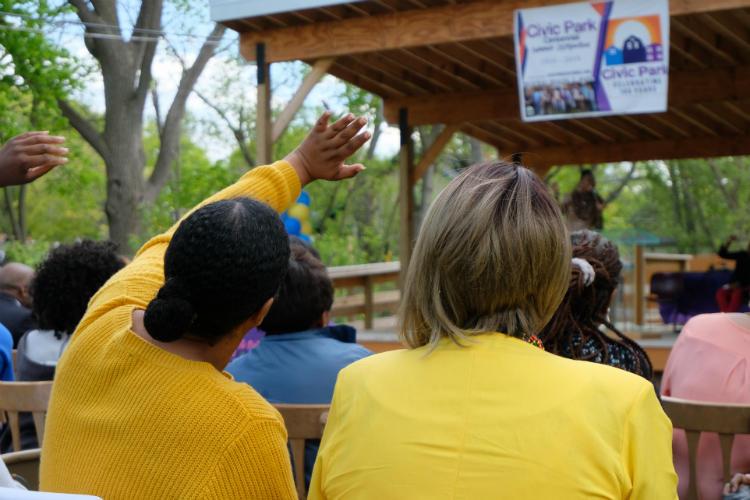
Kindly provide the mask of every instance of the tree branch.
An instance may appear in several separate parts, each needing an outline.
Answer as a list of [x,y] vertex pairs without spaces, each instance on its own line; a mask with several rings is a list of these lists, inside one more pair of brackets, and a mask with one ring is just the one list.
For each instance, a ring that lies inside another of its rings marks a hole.
[[232,132],[236,140],[246,162],[251,169],[258,165],[255,160],[247,145],[247,140],[245,132],[242,129],[242,110],[240,110],[240,115],[239,126],[235,127],[225,112],[212,102],[198,90],[194,90],[194,93],[218,114],[226,123],[228,127]]
[[78,16],[82,22],[86,23],[90,23],[103,24],[101,18],[93,11],[89,9],[84,0],[68,0],[70,4],[76,9]]
[[59,99],[58,105],[62,113],[68,120],[71,126],[77,130],[81,135],[100,155],[105,161],[108,159],[109,153],[108,147],[101,134],[92,123],[91,121],[85,118],[80,114],[65,100]]
[[716,180],[718,186],[724,195],[726,199],[728,204],[732,210],[738,210],[738,205],[737,200],[731,195],[722,181],[722,176],[717,165],[712,158],[705,158],[713,173]]
[[156,85],[151,89],[152,100],[155,111],[157,128],[160,139],[160,141],[163,134],[163,122],[161,116]]
[[222,37],[226,29],[224,25],[216,24],[211,34],[204,43],[192,67],[188,70],[184,71],[174,100],[167,115],[164,126],[164,132],[158,157],[152,174],[148,181],[146,188],[145,200],[151,204],[155,201],[159,193],[166,183],[171,169],[171,165],[176,154],[181,132],[181,123],[184,115],[186,101],[193,89],[198,78],[213,55],[218,43],[216,40]]
[[544,183],[549,184],[554,178],[554,177],[562,171],[562,167],[557,166],[559,167],[554,167],[554,169],[550,169],[544,179]]
[[[152,66],[157,46],[157,40],[146,40],[139,42],[130,42],[130,44],[136,43],[133,47],[133,51],[135,67],[140,67],[139,81],[136,93],[136,101],[141,110],[142,109],[151,86],[152,74]],[[153,16],[150,23],[158,28],[161,16],[161,2],[158,2],[158,7],[149,12],[144,13],[146,1],[141,11],[141,15],[149,15]]]
[[618,198],[622,191],[627,185],[627,184],[633,180],[633,176],[636,170],[637,162],[632,162],[631,167],[629,171],[626,175],[620,182],[617,188],[612,192],[611,192],[606,201],[607,205],[608,204],[614,201]]

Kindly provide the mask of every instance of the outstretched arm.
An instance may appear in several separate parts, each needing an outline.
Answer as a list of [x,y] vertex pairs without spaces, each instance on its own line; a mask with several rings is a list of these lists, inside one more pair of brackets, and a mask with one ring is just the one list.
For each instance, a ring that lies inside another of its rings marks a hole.
[[[363,165],[345,165],[344,160],[359,149],[370,137],[370,133],[357,134],[367,122],[364,118],[355,119],[354,115],[349,114],[331,125],[327,124],[332,113],[326,111],[300,145],[287,158],[272,165],[255,168],[246,174],[237,182],[199,204],[191,212],[209,203],[223,199],[247,196],[264,202],[280,213],[297,199],[303,186],[317,179],[336,180],[351,178],[364,169]],[[167,232],[152,239],[143,246],[131,264],[117,274],[103,287],[91,301],[87,315],[82,324],[87,321],[89,315],[98,316],[111,308],[110,300],[124,297],[138,307],[145,307],[164,283],[163,264],[164,254],[174,232],[179,226],[180,221]],[[98,306],[103,306],[97,313],[92,313]]]

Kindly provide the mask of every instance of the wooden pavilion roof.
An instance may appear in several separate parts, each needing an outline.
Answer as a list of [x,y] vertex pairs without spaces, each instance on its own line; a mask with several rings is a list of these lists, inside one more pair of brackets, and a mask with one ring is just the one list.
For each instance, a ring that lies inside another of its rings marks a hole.
[[335,57],[328,73],[384,98],[387,121],[397,122],[399,108],[408,108],[409,125],[446,124],[497,148],[502,157],[522,152],[524,164],[542,169],[555,165],[750,154],[750,0],[671,0],[669,111],[662,113],[524,123],[520,117],[513,38],[513,12],[516,8],[571,3],[564,0],[365,0],[351,3],[224,21],[227,26],[241,33],[241,51],[247,60],[255,60],[257,43],[265,43],[266,63],[299,59],[311,63],[323,58]]

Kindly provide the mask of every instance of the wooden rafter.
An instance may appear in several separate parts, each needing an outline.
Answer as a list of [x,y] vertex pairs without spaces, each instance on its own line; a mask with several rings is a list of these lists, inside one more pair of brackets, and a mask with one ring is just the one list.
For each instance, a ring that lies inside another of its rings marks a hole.
[[[572,146],[540,148],[531,150],[524,154],[524,163],[534,167],[557,165],[564,165],[626,161],[643,161],[661,159],[677,159],[745,155],[750,155],[750,136],[746,135],[735,136],[670,139],[632,143],[625,142],[619,143],[594,144],[571,147]],[[508,156],[518,152],[505,148],[499,148],[502,155]]]
[[[409,117],[411,126],[445,123],[453,121],[471,121],[509,117],[516,117],[520,114],[517,89],[494,89],[450,94],[433,94],[417,97],[405,97],[385,101],[384,114],[389,123],[394,123],[399,109],[407,106],[410,110]],[[671,75],[668,102],[672,105],[680,105],[694,103],[704,103],[750,99],[750,66],[740,66],[734,68],[716,69],[709,72],[698,70],[680,72]]]
[[[243,32],[241,39],[241,52],[249,60],[254,60],[253,46],[264,41],[269,48],[268,62],[317,59],[322,57],[339,56],[358,53],[507,36],[512,34],[514,10],[521,7],[525,8],[570,3],[574,0],[518,0],[505,2],[485,2],[463,3],[426,9],[413,6],[412,10],[402,10],[404,4],[391,7],[391,12],[365,17],[355,17],[326,22],[306,24],[256,32]],[[750,0],[683,0],[670,2],[670,11],[672,16],[750,7]],[[289,21],[274,15],[275,22]]]

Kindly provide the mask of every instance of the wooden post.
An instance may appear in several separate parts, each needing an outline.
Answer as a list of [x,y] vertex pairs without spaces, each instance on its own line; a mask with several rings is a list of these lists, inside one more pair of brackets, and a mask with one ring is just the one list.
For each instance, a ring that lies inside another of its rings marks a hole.
[[636,244],[634,254],[634,294],[633,294],[635,314],[635,324],[642,327],[645,323],[644,319],[645,307],[644,287],[646,274],[644,253],[641,245]]
[[408,124],[408,108],[402,108],[399,113],[399,123],[401,139],[401,145],[399,157],[399,179],[400,221],[400,244],[399,248],[400,256],[400,285],[402,292],[405,285],[405,279],[412,253],[414,200],[412,179],[413,161],[413,144],[411,136],[412,129]]
[[269,165],[272,161],[272,142],[271,98],[270,65],[266,64],[265,49],[265,43],[259,43],[256,48],[257,50],[257,114],[256,137],[257,143],[256,158],[259,165]]
[[373,330],[374,308],[373,290],[374,282],[372,275],[365,276],[364,285],[364,295],[365,299],[364,306],[364,313],[365,317],[364,322],[364,326],[365,330]]

